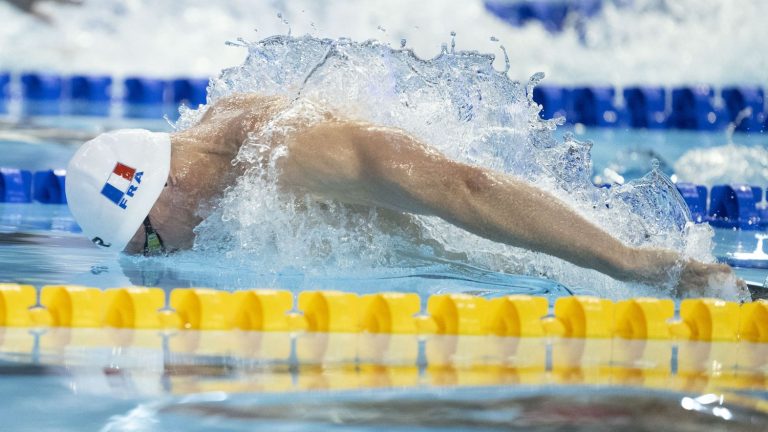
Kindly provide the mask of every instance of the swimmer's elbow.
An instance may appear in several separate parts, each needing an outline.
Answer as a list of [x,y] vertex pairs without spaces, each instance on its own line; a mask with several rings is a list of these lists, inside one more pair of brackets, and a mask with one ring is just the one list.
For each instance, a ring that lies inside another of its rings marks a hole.
[[471,197],[486,194],[492,187],[492,181],[487,172],[475,167],[467,166],[468,167],[463,167],[461,175],[457,176],[460,182],[460,186],[464,194]]
[[439,180],[439,184],[434,185],[429,194],[429,200],[432,201],[431,205],[439,215],[447,211],[453,215],[466,214],[471,214],[478,204],[484,202],[493,189],[493,181],[489,174],[480,168],[454,163],[449,163],[440,175],[434,177]]
[[373,189],[390,197],[401,197],[400,207],[419,213],[440,215],[459,212],[462,208],[466,209],[492,192],[494,181],[491,174],[483,169],[451,160],[401,131],[383,128],[360,127],[356,124],[345,128],[344,133],[350,137],[349,142],[355,143],[354,150],[363,179],[374,184]]

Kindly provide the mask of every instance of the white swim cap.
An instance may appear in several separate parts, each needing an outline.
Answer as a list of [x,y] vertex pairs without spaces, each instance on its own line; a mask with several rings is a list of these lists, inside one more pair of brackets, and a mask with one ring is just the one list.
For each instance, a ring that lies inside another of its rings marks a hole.
[[170,169],[171,146],[170,137],[167,133],[156,133],[139,129],[125,129],[102,134],[82,145],[69,162],[66,178],[66,195],[70,210],[85,235],[97,246],[120,252],[124,249],[154,205],[166,184]]

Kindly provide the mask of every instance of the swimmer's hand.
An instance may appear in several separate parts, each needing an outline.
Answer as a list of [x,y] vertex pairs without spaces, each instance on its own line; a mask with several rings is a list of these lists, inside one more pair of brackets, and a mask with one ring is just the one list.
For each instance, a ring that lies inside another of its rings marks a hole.
[[729,297],[730,300],[735,295],[740,299],[749,298],[749,292],[746,284],[743,280],[736,277],[731,267],[725,264],[713,263],[715,264],[708,264],[693,260],[689,260],[684,265],[676,288],[679,295],[684,296],[690,295],[697,296],[703,296],[710,295],[720,297]]
[[677,276],[677,282],[674,288],[674,294],[678,297],[691,297],[710,296],[732,300],[736,299],[749,299],[750,297],[746,283],[736,277],[731,267],[725,264],[715,263],[705,263],[691,259],[684,259],[681,264],[679,254],[666,250],[646,250],[642,249],[637,251],[632,263],[628,267],[628,274],[626,279],[656,286],[667,286],[671,280]]

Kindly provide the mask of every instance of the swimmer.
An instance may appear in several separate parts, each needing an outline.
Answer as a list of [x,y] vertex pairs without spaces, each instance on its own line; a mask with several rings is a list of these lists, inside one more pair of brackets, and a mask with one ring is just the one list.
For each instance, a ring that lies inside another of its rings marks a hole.
[[[321,122],[304,123],[295,119],[285,140],[287,155],[278,159],[279,187],[349,204],[379,207],[403,213],[433,215],[481,237],[558,257],[581,267],[597,270],[619,280],[659,286],[668,282],[675,268],[682,267],[677,288],[679,293],[699,293],[709,285],[710,278],[726,278],[733,272],[729,266],[686,260],[673,250],[628,247],[556,198],[516,177],[451,160],[402,130],[346,119],[326,110]],[[153,255],[193,247],[194,229],[202,220],[199,211],[201,204],[213,202],[246,168],[231,163],[250,133],[258,132],[272,119],[290,106],[288,99],[238,93],[222,99],[210,106],[196,125],[171,135],[140,130],[121,130],[100,135],[82,146],[69,163],[66,188],[70,209],[87,237],[101,248]]]

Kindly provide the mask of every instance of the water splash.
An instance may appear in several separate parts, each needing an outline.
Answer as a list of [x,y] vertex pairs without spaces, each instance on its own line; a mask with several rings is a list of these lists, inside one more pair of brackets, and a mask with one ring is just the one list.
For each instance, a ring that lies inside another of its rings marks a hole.
[[[768,38],[764,37],[768,3],[762,0],[740,0],[737,7],[724,0],[639,0],[627,1],[603,0],[602,12],[580,24],[567,23],[563,33],[551,34],[536,20],[521,28],[512,27],[486,10],[483,0],[450,1],[422,0],[417,8],[408,0],[368,0],[351,7],[347,0],[268,0],[256,2],[249,0],[165,0],[87,0],[79,7],[45,1],[45,11],[55,21],[53,26],[19,12],[5,2],[0,2],[0,14],[4,19],[0,31],[0,65],[11,70],[44,70],[72,73],[154,76],[205,76],[242,61],[238,50],[221,49],[222,41],[250,32],[256,24],[263,35],[286,34],[286,24],[273,18],[278,9],[291,24],[292,34],[310,33],[326,37],[350,36],[357,41],[375,37],[397,43],[402,36],[412,41],[411,48],[424,57],[432,55],[450,28],[461,34],[461,48],[488,52],[495,47],[488,39],[489,33],[506,42],[517,79],[525,79],[533,71],[544,70],[554,83],[574,85],[593,84],[633,84],[670,85],[706,83],[716,85],[768,85]],[[389,29],[386,35],[375,29],[378,23]],[[503,67],[499,57],[497,68]]]
[[499,47],[502,51],[504,55],[504,67],[505,65],[504,71],[505,75],[508,74],[511,66],[509,56],[506,49],[503,45],[499,45]]
[[725,132],[727,144],[734,144],[733,138],[737,128],[739,127],[742,122],[751,116],[753,112],[752,107],[746,107],[738,112],[735,119],[731,122],[728,125]]
[[[45,70],[73,73],[161,76],[205,76],[242,60],[237,50],[221,49],[221,42],[239,34],[248,34],[256,24],[263,34],[285,34],[285,24],[273,18],[279,9],[290,22],[293,34],[310,33],[327,37],[349,36],[357,40],[382,38],[396,44],[401,36],[412,40],[411,48],[421,55],[432,55],[450,28],[462,35],[461,48],[488,51],[493,49],[486,35],[493,34],[507,43],[517,79],[525,79],[532,71],[543,70],[557,83],[573,85],[592,84],[694,84],[703,82],[718,85],[768,84],[765,72],[768,62],[763,18],[768,12],[768,3],[760,0],[742,0],[737,8],[721,0],[678,0],[672,7],[668,1],[650,0],[619,1],[603,0],[602,13],[578,25],[567,23],[563,33],[551,34],[535,21],[521,28],[512,27],[487,11],[482,0],[455,2],[424,0],[417,9],[407,0],[369,0],[361,7],[352,8],[344,0],[303,0],[254,2],[250,0],[178,0],[170,2],[151,0],[86,0],[80,8],[46,1],[45,9],[55,22],[54,27],[27,16],[0,1],[0,14],[6,18],[0,29],[0,63],[8,70]],[[389,29],[387,35],[375,30],[378,23]],[[184,41],[184,43],[157,43],[161,41]],[[501,69],[501,56],[496,66]]]
[[[222,197],[216,209],[197,229],[196,253],[217,253],[239,263],[279,271],[290,267],[313,273],[339,268],[355,270],[385,266],[413,266],[425,260],[455,260],[491,270],[548,276],[584,291],[615,297],[638,293],[637,289],[553,258],[482,239],[434,217],[401,215],[383,210],[344,205],[277,190],[277,161],[288,152],[280,142],[292,131],[288,125],[299,117],[305,122],[321,121],[326,109],[351,118],[402,129],[455,160],[513,175],[553,194],[594,223],[625,242],[637,246],[671,248],[711,260],[710,245],[690,223],[690,216],[672,184],[658,168],[641,179],[610,189],[596,188],[591,182],[591,144],[567,136],[562,142],[552,138],[558,122],[538,118],[540,107],[530,100],[532,89],[544,76],[536,73],[525,85],[509,79],[504,73],[493,68],[494,55],[445,49],[430,61],[416,57],[410,49],[396,49],[375,41],[359,43],[344,39],[276,36],[248,45],[248,55],[244,65],[226,70],[212,83],[208,99],[213,102],[232,93],[245,92],[286,96],[294,102],[258,133],[251,134],[233,163],[247,166],[246,173]],[[190,110],[184,113],[179,125],[189,125],[201,113]]]
[[289,37],[291,34],[291,27],[289,21],[284,17],[282,12],[278,12],[276,16],[288,29],[287,34]]
[[740,183],[755,185],[761,185],[768,184],[768,149],[763,146],[750,146],[732,142],[725,145],[707,148],[689,150],[674,163],[674,170],[680,181],[690,182],[710,186],[719,184]]

